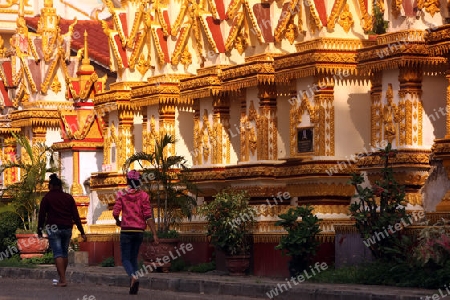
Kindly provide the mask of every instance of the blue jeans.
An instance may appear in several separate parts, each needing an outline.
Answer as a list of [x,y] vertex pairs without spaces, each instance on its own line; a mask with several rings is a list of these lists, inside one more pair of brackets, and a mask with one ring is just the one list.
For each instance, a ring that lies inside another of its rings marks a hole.
[[134,274],[138,271],[138,264],[137,260],[140,246],[143,240],[143,232],[121,232],[120,235],[121,260],[124,268],[128,275],[128,276],[132,276]]
[[60,257],[67,258],[68,256],[68,250],[72,234],[72,229],[59,229],[55,231],[48,230],[48,238],[50,247],[53,253],[53,257],[56,258]]

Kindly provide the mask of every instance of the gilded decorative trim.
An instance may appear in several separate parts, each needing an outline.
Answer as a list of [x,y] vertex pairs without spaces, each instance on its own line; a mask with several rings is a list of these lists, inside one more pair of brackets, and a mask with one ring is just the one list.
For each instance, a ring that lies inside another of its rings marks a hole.
[[313,22],[319,31],[323,28],[320,18],[319,19],[318,14],[314,4],[316,4],[311,0],[305,0],[304,3],[308,8],[309,6],[309,10],[312,22]]
[[329,17],[327,23],[327,29],[331,31],[332,30],[335,28],[336,18],[337,20],[338,15],[346,3],[346,0],[335,0]]
[[[139,30],[139,27],[145,13],[144,10],[144,4],[142,3],[140,3],[139,7],[138,12],[135,17],[133,21],[132,27],[129,36],[126,46],[130,48],[132,48],[137,34]],[[141,32],[141,35],[146,35],[146,32]]]

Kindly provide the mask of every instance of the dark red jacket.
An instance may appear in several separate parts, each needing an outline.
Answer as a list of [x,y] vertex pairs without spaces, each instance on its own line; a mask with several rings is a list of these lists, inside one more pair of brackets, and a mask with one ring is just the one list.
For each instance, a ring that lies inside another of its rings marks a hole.
[[74,222],[82,235],[84,232],[74,198],[70,194],[66,193],[61,190],[51,190],[44,196],[41,202],[40,206],[38,224],[38,232],[41,231],[45,224],[50,226],[55,225],[62,227],[72,228]]

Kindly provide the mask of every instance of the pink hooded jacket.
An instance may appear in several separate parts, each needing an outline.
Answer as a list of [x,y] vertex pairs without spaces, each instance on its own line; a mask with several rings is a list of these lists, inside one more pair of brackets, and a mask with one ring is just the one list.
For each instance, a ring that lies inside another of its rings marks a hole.
[[116,219],[120,214],[121,211],[122,213],[121,230],[145,230],[147,226],[146,221],[147,219],[152,217],[152,210],[148,194],[141,190],[129,189],[119,195],[116,200],[115,204],[113,208],[113,215]]

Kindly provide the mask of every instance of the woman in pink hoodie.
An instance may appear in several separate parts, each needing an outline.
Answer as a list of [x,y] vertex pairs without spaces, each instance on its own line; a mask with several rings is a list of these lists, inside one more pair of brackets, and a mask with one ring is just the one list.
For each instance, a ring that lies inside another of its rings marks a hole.
[[[121,259],[124,268],[130,278],[130,294],[137,294],[139,287],[139,282],[137,274],[138,268],[138,264],[137,260],[140,246],[143,240],[143,234],[148,224],[153,234],[155,244],[159,243],[156,231],[155,223],[153,219],[151,206],[148,194],[138,188],[141,183],[139,171],[132,170],[127,173],[127,189],[118,195],[113,210],[113,215],[116,221],[117,226],[121,227],[120,237]],[[122,213],[122,220],[119,219],[120,213]]]

